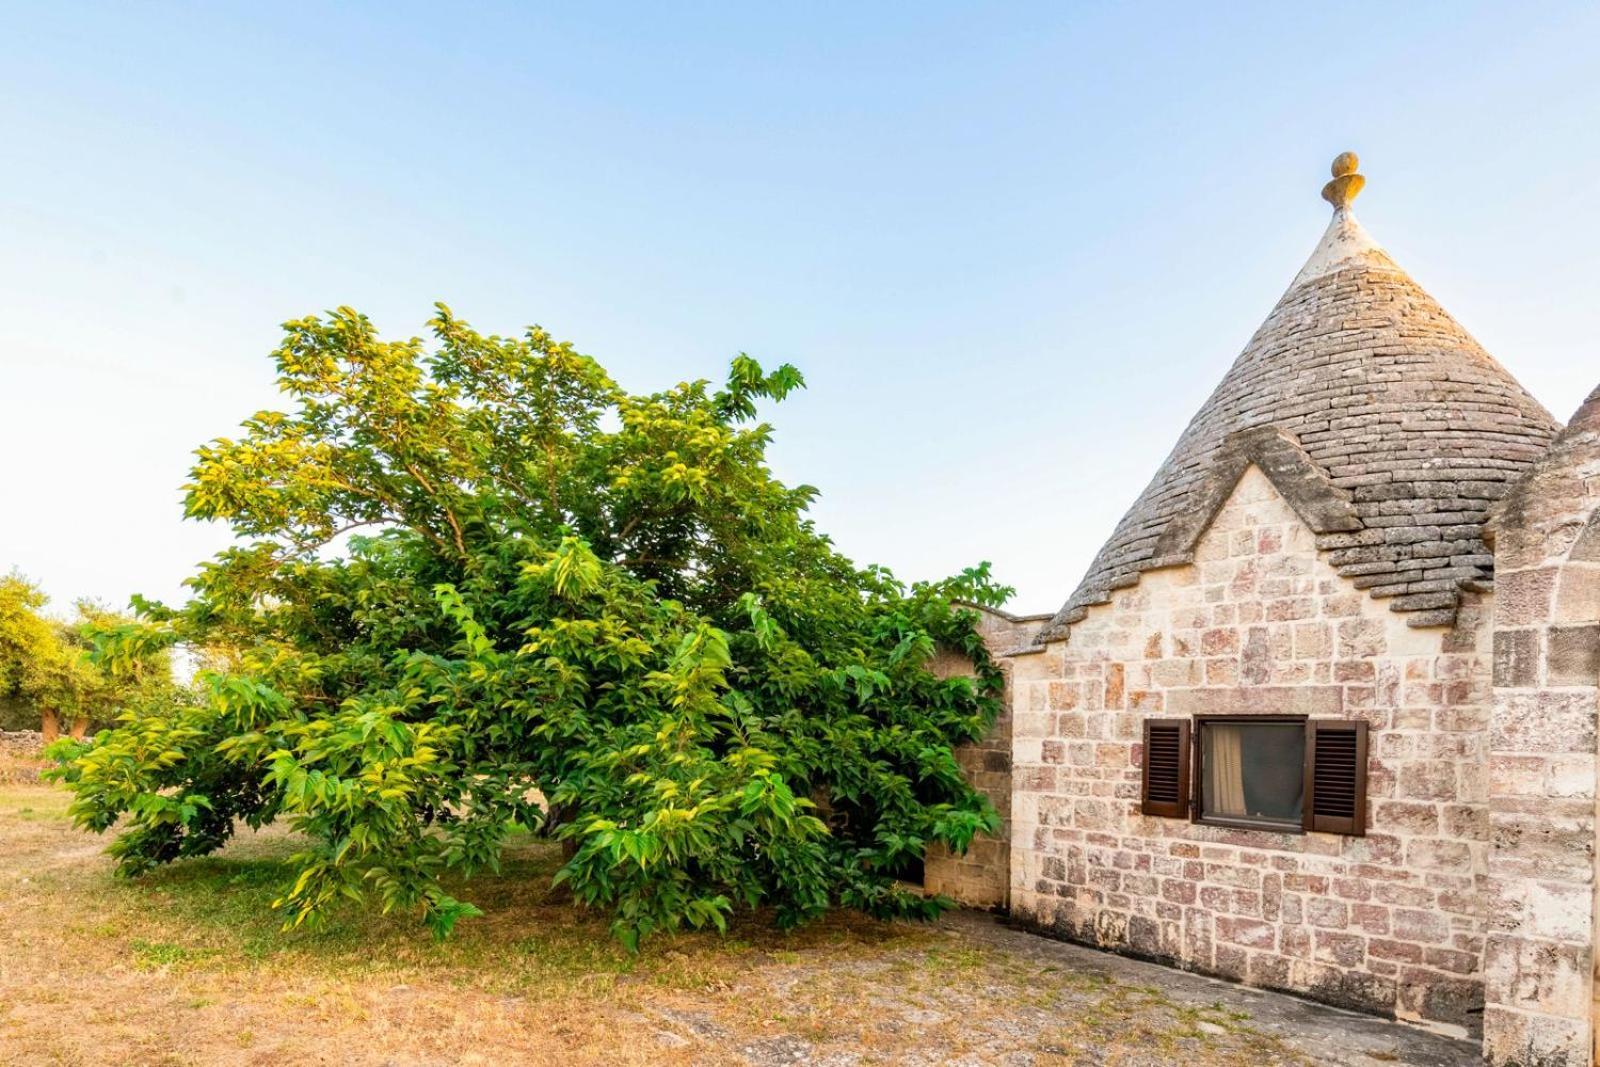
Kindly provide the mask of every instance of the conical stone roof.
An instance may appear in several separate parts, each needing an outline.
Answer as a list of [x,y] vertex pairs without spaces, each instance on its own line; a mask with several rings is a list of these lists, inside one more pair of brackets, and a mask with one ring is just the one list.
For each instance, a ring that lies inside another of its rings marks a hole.
[[1561,425],[1378,246],[1355,219],[1348,205],[1363,183],[1353,154],[1335,160],[1334,178],[1322,192],[1336,210],[1315,251],[1092,563],[1080,585],[1040,635],[1041,641],[1064,636],[1067,627],[1148,569],[1189,562],[1196,542],[1249,464],[1259,465],[1314,532],[1336,570],[1422,627],[1453,622],[1461,590],[1485,587],[1492,580],[1493,560],[1482,533],[1487,511],[1546,450]]

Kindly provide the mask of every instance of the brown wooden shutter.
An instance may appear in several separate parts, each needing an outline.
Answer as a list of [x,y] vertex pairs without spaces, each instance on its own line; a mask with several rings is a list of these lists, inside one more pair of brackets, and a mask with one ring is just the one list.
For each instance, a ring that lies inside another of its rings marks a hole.
[[1190,747],[1191,729],[1189,720],[1161,719],[1147,719],[1144,723],[1142,811],[1146,815],[1179,818],[1188,816],[1190,784]]
[[1304,830],[1359,836],[1364,836],[1367,799],[1367,722],[1358,720],[1340,721],[1309,720],[1307,724],[1305,752],[1305,790],[1303,824]]

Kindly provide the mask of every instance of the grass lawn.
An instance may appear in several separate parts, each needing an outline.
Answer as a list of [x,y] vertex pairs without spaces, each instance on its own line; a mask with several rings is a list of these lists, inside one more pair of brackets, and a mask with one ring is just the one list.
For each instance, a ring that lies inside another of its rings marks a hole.
[[788,935],[749,919],[728,934],[657,938],[632,957],[609,938],[604,916],[582,911],[547,890],[556,850],[530,839],[510,847],[502,875],[476,880],[464,894],[486,911],[439,945],[412,919],[351,911],[324,933],[283,933],[268,903],[286,888],[293,838],[278,830],[244,835],[215,858],[188,861],[133,882],[113,878],[102,840],[72,830],[65,817],[66,794],[50,786],[0,785],[0,1064],[49,1064],[551,1064],[888,1063],[1145,1064],[1270,1064],[1302,1062],[1294,1053],[1224,1006],[1178,1003],[1159,991],[1010,950],[988,933],[994,924],[965,918],[917,927],[841,916]]

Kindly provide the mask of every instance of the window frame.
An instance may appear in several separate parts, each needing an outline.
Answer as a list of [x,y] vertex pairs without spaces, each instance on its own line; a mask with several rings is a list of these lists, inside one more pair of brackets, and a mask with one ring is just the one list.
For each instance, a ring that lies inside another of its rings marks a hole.
[[[1311,729],[1309,715],[1261,714],[1195,714],[1191,752],[1192,765],[1189,776],[1192,789],[1190,801],[1190,821],[1194,824],[1272,833],[1303,834],[1307,832],[1306,813],[1310,810],[1311,796],[1304,781],[1309,780]],[[1301,727],[1303,753],[1302,818],[1293,822],[1205,815],[1204,771],[1205,729],[1210,724],[1297,725]]]

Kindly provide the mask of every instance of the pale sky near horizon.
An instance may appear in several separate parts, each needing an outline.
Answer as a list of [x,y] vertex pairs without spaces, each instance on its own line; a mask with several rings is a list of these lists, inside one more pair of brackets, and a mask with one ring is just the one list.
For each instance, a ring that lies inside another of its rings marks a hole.
[[0,571],[17,566],[57,598],[181,597],[180,581],[228,539],[225,530],[181,521],[180,489],[194,448],[278,400],[268,357],[281,321],[346,303],[367,312],[388,335],[416,335],[439,299],[480,329],[507,334],[536,321],[599,359],[624,385],[640,391],[721,373],[736,352],[802,367],[810,388],[764,414],[777,428],[772,458],[780,477],[822,489],[815,516],[848,555],[921,579],[989,559],[1023,611],[1054,610],[1319,239],[1329,211],[1317,195],[1335,153],[1354,148],[1369,182],[1356,210],[1376,239],[1562,421],[1600,379],[1600,4],[704,5],[478,5],[446,15],[432,5],[0,3],[0,446]]

